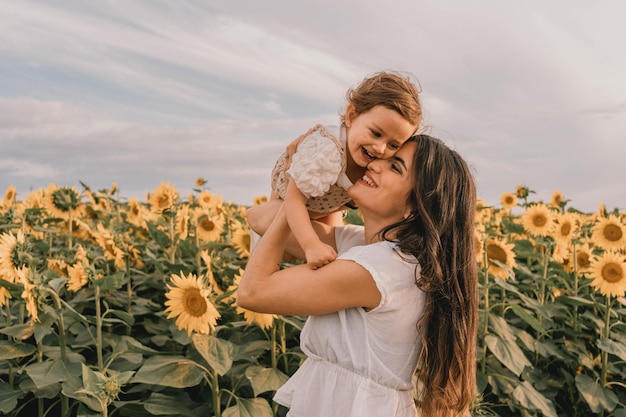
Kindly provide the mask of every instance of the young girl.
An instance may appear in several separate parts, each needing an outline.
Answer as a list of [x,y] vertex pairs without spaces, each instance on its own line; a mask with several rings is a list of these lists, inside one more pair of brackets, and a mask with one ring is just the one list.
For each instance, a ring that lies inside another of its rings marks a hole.
[[[378,158],[388,158],[394,155],[404,142],[415,133],[419,126],[422,115],[418,89],[409,79],[393,72],[379,72],[363,80],[358,87],[347,91],[347,105],[339,126],[329,126],[317,125],[306,133],[289,162],[287,151],[279,157],[272,173],[272,192],[271,201],[258,211],[255,218],[247,218],[253,231],[262,234],[273,218],[280,200],[284,201],[289,225],[305,253],[307,262],[314,269],[333,261],[337,256],[336,251],[318,238],[313,229],[310,219],[316,219],[330,225],[340,225],[341,212],[351,201],[346,190],[365,173],[367,164]],[[285,168],[290,161],[289,168]]]

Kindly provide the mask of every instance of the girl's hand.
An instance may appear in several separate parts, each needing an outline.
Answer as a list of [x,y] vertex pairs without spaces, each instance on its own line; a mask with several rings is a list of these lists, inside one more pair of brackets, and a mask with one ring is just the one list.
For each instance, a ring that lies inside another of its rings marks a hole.
[[317,269],[323,266],[328,264],[333,261],[337,258],[337,253],[333,247],[326,244],[320,241],[319,241],[314,244],[309,246],[305,251],[306,260],[308,265],[310,265],[312,269]]

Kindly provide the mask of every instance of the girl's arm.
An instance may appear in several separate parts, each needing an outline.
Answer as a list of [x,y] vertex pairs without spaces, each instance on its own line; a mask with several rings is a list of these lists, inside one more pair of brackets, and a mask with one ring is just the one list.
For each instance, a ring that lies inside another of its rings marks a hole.
[[313,228],[309,214],[306,205],[307,198],[297,187],[294,181],[290,181],[287,187],[284,205],[288,224],[299,245],[304,251],[307,262],[312,268],[318,268],[327,264],[336,259],[337,254],[334,248],[322,242]]
[[381,295],[370,273],[354,261],[338,260],[315,270],[306,265],[300,265],[281,270],[279,268],[290,232],[284,206],[279,209],[275,219],[251,255],[239,285],[237,303],[240,307],[254,311],[265,313],[291,315],[315,315],[328,313],[352,307],[374,308],[380,303]]

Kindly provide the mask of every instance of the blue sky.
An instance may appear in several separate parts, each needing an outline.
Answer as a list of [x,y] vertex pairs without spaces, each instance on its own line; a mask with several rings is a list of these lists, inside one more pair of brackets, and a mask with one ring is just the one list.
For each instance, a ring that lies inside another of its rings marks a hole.
[[501,194],[524,183],[537,193],[533,198],[546,201],[557,188],[580,210],[595,211],[600,203],[626,211],[626,76],[626,29],[622,21],[626,13],[626,2],[615,0],[591,3],[579,0],[527,1],[354,1],[161,1],[7,0],[0,3],[0,190],[15,184],[21,199],[31,190],[51,184],[80,186],[81,181],[93,189],[108,188],[116,181],[123,197],[144,197],[161,182],[173,183],[185,197],[198,177],[206,178],[210,190],[237,204],[250,204],[255,196],[268,194],[271,167],[284,146],[315,123],[336,123],[346,90],[374,71],[390,69],[411,73],[420,83],[428,131],[462,153],[474,169],[480,197],[496,205]]

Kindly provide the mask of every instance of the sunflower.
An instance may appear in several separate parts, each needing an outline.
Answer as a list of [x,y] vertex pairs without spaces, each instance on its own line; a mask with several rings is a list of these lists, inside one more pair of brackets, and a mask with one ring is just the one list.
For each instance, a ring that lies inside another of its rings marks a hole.
[[249,228],[244,226],[240,223],[236,223],[233,228],[233,232],[231,240],[231,244],[235,247],[240,257],[250,257],[250,245],[251,241]]
[[549,204],[551,207],[560,208],[564,200],[564,196],[563,195],[559,190],[555,190],[552,194],[551,196],[551,200]]
[[70,212],[74,211],[80,204],[80,196],[76,191],[75,187],[60,187],[53,184],[50,184],[44,193],[43,203],[46,210],[51,217],[67,220],[69,217]]
[[530,192],[529,188],[526,186],[518,184],[516,187],[516,196],[523,199],[527,198]]
[[197,187],[201,187],[207,183],[207,181],[202,177],[198,177],[195,182],[195,186]]
[[176,228],[176,232],[178,235],[180,240],[184,240],[187,238],[189,229],[189,205],[182,205],[177,212],[175,222]]
[[215,195],[207,191],[202,191],[198,196],[197,200],[197,204],[204,209],[209,212],[213,214],[222,214],[224,210],[223,207],[223,201],[221,195]]
[[68,277],[68,264],[62,259],[54,259],[51,258],[47,259],[47,268],[52,271],[58,275],[62,277]]
[[592,227],[592,238],[596,245],[600,246],[606,250],[618,250],[626,248],[626,229],[618,217],[614,215],[609,215],[611,216],[599,218],[598,222]]
[[517,198],[516,194],[510,192],[506,192],[501,195],[500,201],[503,209],[511,209],[517,206]]
[[127,222],[135,226],[142,228],[147,228],[146,219],[146,213],[147,209],[142,205],[138,201],[136,198],[130,198],[128,201],[128,208],[126,212],[126,218]]
[[623,256],[613,252],[605,252],[605,253],[593,259],[591,263],[591,271],[590,278],[594,280],[590,284],[602,294],[606,296],[623,297],[626,293],[626,263]]
[[206,211],[201,208],[197,208],[194,212],[194,218],[196,226],[196,231],[198,239],[203,242],[218,241],[224,229],[224,217],[221,215],[211,215]]
[[12,297],[8,289],[4,287],[0,287],[0,307],[1,307],[5,306],[8,300],[11,299],[12,299]]
[[22,259],[25,257],[25,239],[24,234],[20,229],[15,237],[12,233],[5,233],[0,236],[0,276],[1,276],[11,282],[17,282],[18,278],[18,270],[26,265]]
[[203,262],[206,268],[206,275],[210,288],[215,294],[220,295],[224,293],[224,290],[220,286],[215,279],[214,273],[213,272],[212,259],[207,250],[202,250],[199,255]]
[[166,182],[162,182],[154,191],[150,196],[149,199],[152,211],[156,213],[161,213],[164,211],[170,210],[178,200],[179,196],[178,192],[175,187]]
[[78,244],[77,246],[76,244],[76,252],[74,256],[74,261],[77,262],[84,262],[88,261],[88,254],[84,247],[82,245]]
[[570,255],[570,251],[568,247],[568,243],[562,242],[557,242],[553,250],[552,255],[552,259],[556,262],[563,265],[569,259]]
[[92,237],[100,247],[104,249],[104,255],[107,260],[113,260],[116,267],[120,270],[125,267],[124,257],[124,253],[117,245],[111,233],[99,222],[97,226],[97,231],[92,231],[91,233]]
[[535,236],[547,236],[549,233],[553,225],[553,220],[554,216],[552,211],[543,203],[538,203],[528,207],[522,215],[521,220],[522,225],[527,232]]
[[564,264],[566,271],[573,272],[575,267],[577,273],[582,274],[586,274],[590,272],[591,268],[592,250],[587,242],[581,245],[577,245],[573,247],[569,254],[569,261]]
[[[245,322],[250,325],[257,324],[260,328],[265,329],[272,328],[273,322],[278,316],[274,314],[259,313],[255,312],[236,306],[236,312],[239,314],[243,314]],[[233,283],[228,289],[229,292],[235,290],[232,296],[228,297],[228,302],[236,301],[236,289],[238,289],[240,281],[244,271],[240,267],[238,274],[236,274],[234,278]]]
[[474,240],[476,256],[477,261],[480,262],[484,257],[484,250],[483,243],[484,237],[483,233],[482,233],[476,229],[474,231]]
[[13,204],[15,200],[16,194],[16,188],[14,185],[10,185],[5,192],[3,201],[2,202],[2,207],[9,209]]
[[172,285],[167,284],[168,290],[165,295],[168,300],[164,304],[169,307],[164,311],[168,314],[167,319],[176,318],[176,324],[179,330],[186,330],[189,336],[194,331],[204,334],[208,334],[215,326],[220,315],[212,303],[209,298],[210,290],[206,288],[201,277],[197,277],[191,273],[187,276],[181,273],[181,275],[171,274]]
[[66,285],[68,290],[73,291],[78,291],[87,284],[88,280],[88,275],[82,262],[68,267],[68,273],[69,279]]
[[264,196],[258,196],[254,197],[253,202],[254,205],[260,205],[268,201],[268,197],[263,195]]
[[24,287],[24,289],[21,296],[25,303],[27,312],[31,318],[31,323],[35,322],[39,322],[38,313],[38,302],[37,297],[36,286],[30,282],[29,278],[29,271],[27,267],[24,267],[17,270],[18,279]]
[[569,244],[578,231],[578,222],[574,215],[570,213],[560,213],[555,216],[555,220],[553,224],[553,227],[550,231],[550,235],[556,240],[554,241]]
[[[515,254],[513,251],[514,245],[511,243],[506,243],[502,241],[494,239],[489,239],[486,243],[485,248],[487,256],[488,266],[488,272],[494,276],[503,279],[507,279],[512,273],[512,269],[517,266],[515,258]],[[505,265],[508,269],[501,266],[491,261],[497,261]],[[480,259],[480,264],[484,267],[484,257]]]

